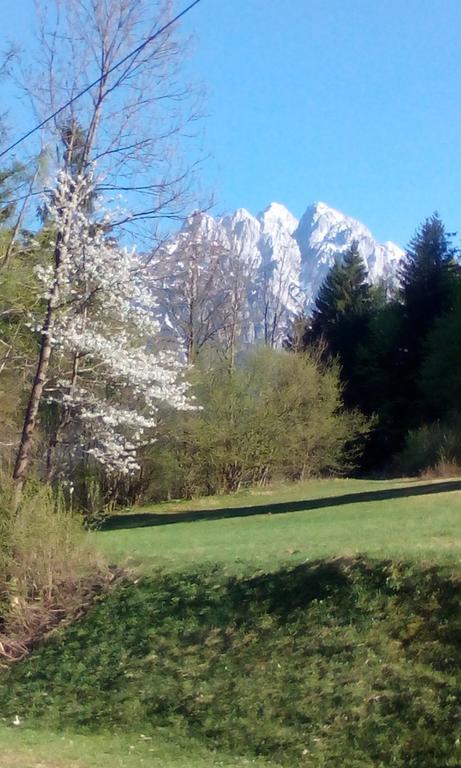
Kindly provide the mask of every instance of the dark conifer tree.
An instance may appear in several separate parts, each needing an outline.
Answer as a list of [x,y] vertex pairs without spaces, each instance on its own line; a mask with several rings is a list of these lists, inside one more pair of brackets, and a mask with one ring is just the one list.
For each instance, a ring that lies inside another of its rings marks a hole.
[[358,250],[358,244],[354,242],[344,256],[341,262],[339,258],[330,270],[321,287],[317,298],[312,318],[311,334],[317,339],[324,336],[329,343],[334,343],[335,329],[343,323],[345,318],[362,316],[366,312],[370,298],[366,267]]
[[337,260],[330,270],[320,289],[312,316],[310,325],[305,337],[306,344],[324,342],[327,353],[338,358],[341,366],[345,400],[348,405],[360,405],[360,393],[357,386],[356,375],[357,350],[366,337],[371,303],[370,287],[367,280],[367,271],[355,241],[345,254],[342,260]]
[[419,357],[422,343],[438,317],[450,310],[453,304],[456,266],[454,259],[455,251],[451,243],[451,236],[447,232],[438,214],[434,212],[418,229],[409,244],[400,272],[400,290],[407,330],[410,357],[415,358]]
[[426,351],[427,338],[439,318],[452,310],[455,300],[459,269],[455,261],[455,250],[452,245],[450,234],[446,232],[444,225],[436,212],[419,227],[409,245],[400,272],[400,292],[403,320],[401,345],[403,353],[403,364],[402,375],[399,385],[408,404],[407,417],[407,427],[416,427],[425,422],[429,417],[422,401],[418,383]]
[[420,371],[419,386],[426,414],[432,420],[443,419],[448,420],[455,414],[461,414],[461,284],[457,290],[457,296],[454,308],[437,320],[428,335],[424,348],[424,354]]

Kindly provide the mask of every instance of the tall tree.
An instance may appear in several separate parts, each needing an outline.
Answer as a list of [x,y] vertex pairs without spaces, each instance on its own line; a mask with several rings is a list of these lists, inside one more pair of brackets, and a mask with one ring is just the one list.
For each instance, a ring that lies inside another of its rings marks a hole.
[[426,341],[438,318],[452,310],[455,302],[457,284],[459,280],[459,269],[455,261],[455,250],[452,245],[452,239],[436,212],[421,224],[409,244],[400,273],[400,295],[403,317],[401,346],[403,350],[403,360],[400,387],[408,406],[404,423],[407,428],[417,427],[429,417],[422,399],[418,385],[421,369],[426,351]]
[[230,371],[234,369],[236,355],[239,347],[242,343],[242,339],[249,338],[251,324],[251,293],[256,275],[257,265],[255,256],[248,256],[243,254],[241,248],[232,240],[226,261],[226,298],[224,312],[224,323],[220,338],[221,348]]
[[447,233],[445,227],[438,214],[435,213],[421,224],[408,246],[400,272],[400,292],[405,320],[409,365],[415,367],[420,361],[423,343],[435,320],[452,307],[455,294],[454,288],[456,281],[455,276],[457,269],[454,259],[455,251],[451,242],[451,235]]
[[320,288],[312,318],[312,334],[314,338],[320,338],[323,334],[330,343],[334,345],[335,331],[347,317],[356,317],[364,314],[369,304],[369,288],[366,268],[358,249],[358,245],[355,241],[341,259],[337,259]]
[[[178,41],[177,31],[173,26],[158,34],[172,16],[172,0],[67,0],[39,4],[39,65],[31,74],[27,85],[34,108],[40,114],[48,115],[98,79],[98,84],[73,103],[48,126],[43,138],[57,146],[58,166],[69,168],[69,163],[83,171],[97,161],[96,193],[112,199],[121,192],[123,197],[118,215],[112,223],[131,228],[139,221],[155,223],[168,217],[175,218],[183,214],[189,178],[181,158],[180,146],[181,138],[197,115],[194,89],[182,81],[180,69],[186,47]],[[146,39],[152,41],[131,57],[130,52]],[[112,71],[114,64],[128,56],[124,64]]]
[[371,299],[370,287],[367,281],[367,271],[355,241],[341,259],[337,260],[331,268],[320,289],[306,336],[307,343],[318,343],[322,340],[325,345],[325,351],[329,354],[338,357],[341,365],[343,382],[345,386],[345,400],[348,405],[358,405],[360,400],[356,391],[355,378],[358,346],[363,342],[367,332]]
[[[373,411],[379,415],[379,422],[373,438],[374,444],[369,452],[377,463],[388,461],[391,455],[402,445],[406,432],[432,419],[437,412],[437,392],[428,397],[428,383],[437,379],[437,365],[449,365],[446,355],[449,346],[445,343],[438,353],[434,348],[434,339],[441,343],[440,330],[434,335],[433,328],[439,325],[438,318],[447,317],[446,322],[440,321],[440,327],[456,327],[456,319],[451,312],[457,291],[458,276],[451,239],[438,215],[434,214],[423,222],[410,242],[400,269],[400,289],[395,299],[376,311],[371,321],[369,335],[358,351],[358,380],[363,396],[362,406],[367,413]],[[425,359],[429,353],[430,361],[426,364]]]
[[55,358],[54,376],[42,384],[47,401],[59,404],[66,417],[59,422],[60,430],[67,428],[66,457],[71,458],[74,449],[94,458],[111,472],[127,474],[137,470],[136,450],[145,440],[144,431],[154,428],[157,405],[161,401],[178,408],[187,407],[186,388],[180,377],[181,368],[176,355],[159,349],[155,341],[160,327],[153,314],[152,297],[141,257],[107,237],[103,221],[101,227],[85,210],[87,201],[92,198],[90,183],[84,177],[75,183],[72,177],[62,174],[49,205],[49,215],[57,232],[62,230],[60,218],[70,216],[68,208],[72,210],[72,221],[65,226],[70,235],[62,248],[59,268],[43,267],[38,273],[53,314],[53,327],[47,334],[49,347]]
[[[115,0],[109,4],[104,0],[69,0],[63,5],[56,0],[54,17],[44,5],[42,29],[44,71],[35,81],[32,95],[37,110],[49,113],[97,79],[99,83],[81,99],[74,101],[51,127],[58,146],[68,126],[55,193],[49,199],[49,206],[59,201],[55,214],[55,236],[53,258],[50,268],[45,317],[41,325],[41,339],[35,376],[28,401],[14,472],[18,499],[27,476],[37,417],[47,380],[66,274],[79,246],[77,236],[82,216],[95,197],[111,206],[111,197],[122,189],[126,196],[126,208],[105,221],[108,228],[128,226],[141,220],[159,220],[179,215],[183,188],[184,172],[174,172],[171,163],[172,143],[183,125],[177,104],[187,92],[177,84],[176,71],[181,49],[174,39],[171,28],[158,35],[152,43],[127,60],[123,66],[111,72],[114,63],[130,52],[139,40],[151,38],[170,16],[170,2],[161,0],[153,5],[145,0]],[[74,359],[79,360],[79,349],[74,349]]]
[[[174,336],[181,342],[186,354],[186,359],[189,364],[193,364],[205,346],[216,343],[225,326],[228,288],[228,249],[213,235],[212,222],[209,217],[198,214],[189,219],[182,231],[168,243],[154,254],[149,266],[149,272],[155,279],[155,293],[164,317],[165,326],[172,328]],[[211,223],[211,232],[207,229]]]
[[429,333],[424,348],[424,354],[419,376],[419,387],[422,395],[425,412],[429,418],[434,420],[447,417],[455,413],[461,414],[461,283],[457,291],[457,295],[453,308],[436,320],[433,327]]
[[280,344],[289,318],[289,312],[287,304],[292,286],[290,270],[290,254],[288,246],[280,248],[280,257],[277,261],[272,259],[262,265],[258,289],[259,296],[256,305],[257,309],[260,304],[260,312],[262,309],[262,325],[265,345],[273,348]]

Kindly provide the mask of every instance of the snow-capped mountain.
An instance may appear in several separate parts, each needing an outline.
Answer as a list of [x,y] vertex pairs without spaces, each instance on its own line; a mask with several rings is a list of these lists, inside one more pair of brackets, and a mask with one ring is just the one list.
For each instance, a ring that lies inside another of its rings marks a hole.
[[363,224],[321,202],[309,206],[299,222],[282,204],[273,203],[256,217],[242,207],[229,215],[214,218],[208,214],[199,214],[187,222],[180,234],[170,242],[169,251],[178,257],[190,232],[195,244],[203,245],[203,255],[211,244],[218,245],[232,257],[225,269],[233,273],[237,262],[248,279],[248,308],[244,336],[246,340],[265,339],[278,344],[284,336],[294,315],[308,311],[312,306],[319,288],[333,262],[356,240],[372,281],[382,278],[392,281],[396,274],[397,266],[405,252],[391,241],[379,244]]
[[220,239],[241,254],[247,261],[256,260],[259,272],[265,272],[274,285],[282,283],[284,300],[294,311],[298,310],[301,301],[304,309],[312,304],[321,284],[334,261],[356,241],[372,281],[382,278],[393,280],[398,263],[404,254],[403,250],[391,241],[381,244],[376,241],[369,230],[360,222],[330,207],[321,201],[309,206],[299,222],[282,204],[273,203],[256,217],[244,209],[238,209],[235,213],[213,220],[217,226],[214,230],[214,236],[222,228]]
[[314,300],[319,288],[327,273],[337,257],[348,249],[354,240],[358,242],[358,249],[366,264],[370,279],[374,282],[381,278],[392,280],[395,276],[398,263],[404,254],[403,250],[391,241],[381,244],[376,241],[369,230],[358,221],[335,210],[324,203],[318,202],[308,207],[293,234],[301,252],[301,270],[299,280],[300,285],[306,293],[309,303]]
[[302,269],[302,258],[299,246],[293,235],[298,225],[297,219],[283,206],[277,203],[273,203],[255,218],[246,209],[239,209],[233,214],[216,220],[223,230],[222,242],[235,253],[241,256],[250,267],[252,273],[253,291],[256,299],[264,300],[269,292],[273,298],[277,298],[289,312],[296,313],[305,302],[305,296],[300,280]]

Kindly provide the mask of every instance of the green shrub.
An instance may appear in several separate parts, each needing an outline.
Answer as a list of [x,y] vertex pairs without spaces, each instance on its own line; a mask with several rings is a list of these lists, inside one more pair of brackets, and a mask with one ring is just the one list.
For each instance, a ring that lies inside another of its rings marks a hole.
[[415,475],[420,474],[428,474],[442,476],[451,476],[461,473],[461,419],[460,415],[454,415],[449,422],[439,422],[421,427],[408,433],[404,448],[397,455],[394,460],[395,471],[401,474]]
[[309,354],[292,354],[284,351],[261,348],[242,356],[232,374],[224,363],[195,373],[194,392],[199,409],[194,412],[163,414],[159,424],[158,439],[144,460],[147,499],[152,500],[232,492],[243,486],[266,483],[274,479],[296,480],[324,474],[339,474],[351,468],[361,439],[370,426],[360,414],[343,409],[338,372],[334,366],[322,366]]

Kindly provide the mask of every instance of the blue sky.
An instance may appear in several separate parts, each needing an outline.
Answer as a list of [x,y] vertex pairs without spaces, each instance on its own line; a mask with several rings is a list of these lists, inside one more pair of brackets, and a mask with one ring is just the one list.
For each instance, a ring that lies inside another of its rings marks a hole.
[[[317,0],[203,0],[185,21],[184,28],[195,35],[192,55],[187,65],[187,75],[204,83],[207,89],[204,148],[209,157],[202,170],[203,186],[215,193],[218,212],[243,206],[256,213],[273,200],[283,203],[298,217],[313,200],[322,200],[364,222],[379,239],[392,239],[404,246],[420,221],[437,209],[451,231],[461,229],[461,2],[455,0]],[[0,0],[4,35],[15,36],[22,28],[25,41],[32,22],[33,0]]]

